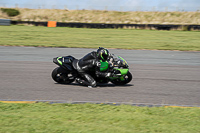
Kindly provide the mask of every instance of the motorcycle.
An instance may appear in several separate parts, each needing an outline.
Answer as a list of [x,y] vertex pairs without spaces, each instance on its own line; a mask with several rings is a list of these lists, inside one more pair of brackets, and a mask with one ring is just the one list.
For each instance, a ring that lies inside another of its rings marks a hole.
[[[101,65],[100,66],[100,71],[103,72],[111,72],[111,76],[109,77],[99,77],[95,74],[95,70],[91,70],[89,74],[95,79],[97,83],[106,83],[110,82],[116,85],[124,85],[128,83],[132,80],[132,75],[129,70],[129,66],[128,64],[122,57],[112,54],[110,57],[110,59],[108,61],[104,62],[100,60]],[[75,81],[76,78],[82,78],[77,70],[77,65],[75,65],[78,61],[78,59],[74,58],[74,57],[70,55],[68,56],[64,56],[53,58],[53,62],[59,66],[52,71],[52,79],[56,82],[62,84],[69,84]]]

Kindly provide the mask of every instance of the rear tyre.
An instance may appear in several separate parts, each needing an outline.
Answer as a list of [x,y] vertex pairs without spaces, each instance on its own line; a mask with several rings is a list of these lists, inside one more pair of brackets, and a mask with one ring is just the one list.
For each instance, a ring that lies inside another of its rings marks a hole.
[[51,75],[53,80],[58,83],[63,84],[68,84],[72,83],[75,79],[70,72],[65,69],[61,68],[62,67],[58,67],[53,70]]
[[128,83],[132,80],[132,75],[129,71],[125,76],[124,74],[124,80],[116,79],[112,81],[111,82],[116,85],[124,85]]

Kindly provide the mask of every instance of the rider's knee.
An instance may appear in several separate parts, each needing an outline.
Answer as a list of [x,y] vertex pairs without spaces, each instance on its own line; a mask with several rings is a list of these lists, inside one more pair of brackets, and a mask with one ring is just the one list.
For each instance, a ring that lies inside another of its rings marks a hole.
[[96,85],[96,81],[93,81],[91,84],[92,87],[95,87]]

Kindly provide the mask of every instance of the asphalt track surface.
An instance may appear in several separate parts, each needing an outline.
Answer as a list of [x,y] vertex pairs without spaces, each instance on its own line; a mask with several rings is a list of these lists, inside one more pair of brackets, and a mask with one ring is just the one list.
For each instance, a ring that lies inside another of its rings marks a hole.
[[72,55],[77,58],[80,58],[94,49],[66,48],[47,48],[25,47],[10,47],[0,46],[0,101],[5,100],[15,100],[30,101],[34,100],[41,101],[76,102],[87,102],[110,103],[127,103],[161,105],[173,105],[196,106],[200,106],[200,52],[165,51],[147,50],[128,50],[110,49],[110,52],[123,57],[129,63],[130,71],[133,75],[133,80],[128,85],[122,86],[116,86],[110,83],[105,85],[100,85],[95,88],[90,88],[78,85],[79,84],[74,83],[67,85],[56,84],[51,78],[51,73],[54,68],[57,67],[52,61],[53,57],[68,55]]

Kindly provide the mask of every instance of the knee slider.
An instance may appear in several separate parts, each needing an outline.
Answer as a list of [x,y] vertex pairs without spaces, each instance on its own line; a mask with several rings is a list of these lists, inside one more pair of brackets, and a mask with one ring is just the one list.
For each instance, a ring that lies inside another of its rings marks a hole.
[[91,86],[95,87],[96,85],[96,81],[93,81],[91,84]]

